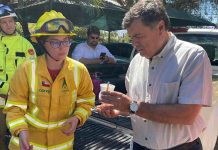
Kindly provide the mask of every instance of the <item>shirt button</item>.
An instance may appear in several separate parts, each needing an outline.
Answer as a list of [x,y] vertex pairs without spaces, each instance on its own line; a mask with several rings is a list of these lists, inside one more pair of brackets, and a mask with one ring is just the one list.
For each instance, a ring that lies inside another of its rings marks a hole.
[[151,84],[148,85],[151,86]]
[[148,120],[144,120],[145,124],[147,121]]
[[151,67],[152,70],[154,70],[154,67]]
[[145,138],[146,142],[148,139],[146,136]]

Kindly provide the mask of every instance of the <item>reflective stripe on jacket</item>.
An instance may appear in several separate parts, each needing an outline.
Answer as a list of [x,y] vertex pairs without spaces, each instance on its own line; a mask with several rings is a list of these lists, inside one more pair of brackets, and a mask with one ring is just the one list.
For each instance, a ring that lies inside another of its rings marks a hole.
[[16,137],[21,130],[29,130],[30,140],[36,150],[39,147],[49,149],[60,148],[70,142],[69,149],[72,149],[74,137],[74,133],[69,136],[62,133],[62,130],[66,128],[61,125],[72,116],[77,116],[79,119],[79,126],[83,125],[91,114],[91,109],[94,105],[95,99],[92,82],[86,67],[82,64],[69,58],[65,59],[64,65],[60,72],[53,82],[48,71],[44,55],[37,58],[37,63],[33,60],[24,63],[21,68],[18,69],[11,81],[8,100],[3,111],[7,113],[7,124],[12,134],[16,138],[12,138],[10,144],[10,148],[14,150],[18,148],[17,146]]
[[[30,59],[28,58],[34,59],[36,56],[34,49],[30,42],[18,34],[17,35],[11,36],[0,36],[0,94],[2,94],[7,95],[9,86],[9,83],[15,71],[19,65],[23,63],[26,59]],[[0,104],[4,104],[3,99],[1,99],[2,101]],[[5,105],[1,105],[1,107],[3,106]]]

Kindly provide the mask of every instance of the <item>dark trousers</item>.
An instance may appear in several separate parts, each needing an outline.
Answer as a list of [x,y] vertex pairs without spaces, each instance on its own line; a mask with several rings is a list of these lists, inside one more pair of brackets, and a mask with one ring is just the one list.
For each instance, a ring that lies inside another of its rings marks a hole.
[[[167,149],[168,150],[203,150],[202,145],[200,139],[201,138],[197,138],[197,139],[189,143],[185,143],[180,145],[173,148]],[[133,143],[133,150],[152,150],[150,149],[145,147],[138,144],[134,142]]]

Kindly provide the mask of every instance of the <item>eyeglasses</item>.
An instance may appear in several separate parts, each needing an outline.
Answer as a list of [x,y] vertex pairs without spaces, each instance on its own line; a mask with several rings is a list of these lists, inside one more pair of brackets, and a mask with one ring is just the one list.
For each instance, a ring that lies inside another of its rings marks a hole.
[[52,40],[50,41],[46,41],[44,42],[49,42],[49,43],[52,47],[53,48],[59,48],[62,44],[62,46],[69,47],[70,46],[72,42],[70,40],[64,41],[56,41]]
[[73,31],[73,26],[72,22],[67,19],[61,18],[57,18],[59,19],[54,19],[44,23],[42,27],[37,31],[36,30],[36,34],[38,32],[53,33],[57,33],[59,32],[61,28],[66,32],[64,33],[71,33],[69,32]]
[[98,40],[99,38],[99,36],[95,37],[96,36],[90,36],[90,38],[94,40],[94,39]]
[[1,5],[0,8],[0,17],[2,17],[10,15],[12,16],[16,16],[15,12],[8,6],[5,6]]

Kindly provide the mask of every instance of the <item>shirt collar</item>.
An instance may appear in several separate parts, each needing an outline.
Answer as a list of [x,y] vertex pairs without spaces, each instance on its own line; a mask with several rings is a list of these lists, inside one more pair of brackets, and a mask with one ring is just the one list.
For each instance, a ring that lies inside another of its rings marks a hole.
[[10,35],[5,34],[4,32],[0,31],[0,35],[4,37],[11,37],[19,35],[19,34],[16,30],[14,34]]
[[94,48],[90,47],[87,42],[88,41],[85,42],[87,47],[92,50],[96,50],[99,44],[96,44],[98,45]]
[[[43,56],[39,56],[38,59],[38,67],[41,69],[38,69],[39,75],[41,75],[46,78],[51,82],[53,82],[53,80],[52,80],[48,71],[46,62],[45,55],[41,55]],[[68,59],[67,57],[64,61],[64,64],[59,73],[61,75],[58,75],[58,78],[62,78],[65,77],[65,73],[63,73],[63,70],[67,70],[65,68],[67,67],[69,62],[68,62],[67,58]]]
[[169,39],[167,43],[164,47],[161,52],[152,58],[152,59],[156,59],[161,58],[161,59],[165,58],[170,51],[171,51],[174,46],[174,44],[177,38],[176,37],[172,32],[170,32]]

